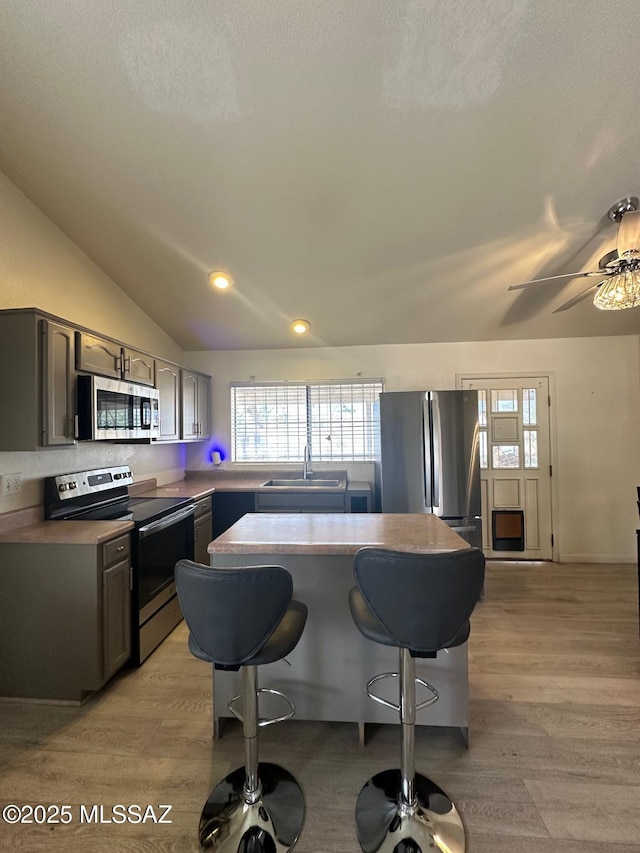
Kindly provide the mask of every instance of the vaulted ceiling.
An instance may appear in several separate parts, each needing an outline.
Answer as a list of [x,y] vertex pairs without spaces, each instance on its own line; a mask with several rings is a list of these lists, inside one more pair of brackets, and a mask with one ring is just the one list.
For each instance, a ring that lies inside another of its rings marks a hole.
[[[606,219],[606,209],[623,196],[640,195],[640,72],[633,40],[640,27],[638,0],[176,0],[3,0],[0,11],[0,169],[185,350],[234,349],[611,335],[640,333],[640,309],[603,313],[588,299],[559,314],[553,310],[589,286],[591,279],[566,279],[522,292],[508,292],[508,285],[539,276],[596,268],[600,257],[615,246],[615,227]],[[209,271],[227,269],[236,282],[229,292],[214,292],[207,280]],[[311,334],[294,340],[288,323],[299,316],[311,322]]]

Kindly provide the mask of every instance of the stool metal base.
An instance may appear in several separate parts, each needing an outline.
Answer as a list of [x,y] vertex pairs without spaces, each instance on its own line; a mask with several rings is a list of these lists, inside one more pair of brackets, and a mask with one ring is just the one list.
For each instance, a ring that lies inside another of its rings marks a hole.
[[246,803],[244,795],[245,768],[241,767],[229,774],[213,789],[202,811],[199,828],[200,850],[221,853],[288,853],[294,846],[298,839],[304,819],[304,799],[299,785],[290,773],[277,765],[261,762],[258,767],[258,775],[262,788],[262,797],[254,804]]
[[459,813],[447,795],[432,781],[416,772],[414,779],[414,790],[417,800],[414,808],[406,808],[400,804],[401,781],[401,770],[388,770],[377,774],[368,781],[362,789],[357,800],[355,817],[358,839],[364,853],[433,853],[438,850],[447,853],[465,853],[465,834]]

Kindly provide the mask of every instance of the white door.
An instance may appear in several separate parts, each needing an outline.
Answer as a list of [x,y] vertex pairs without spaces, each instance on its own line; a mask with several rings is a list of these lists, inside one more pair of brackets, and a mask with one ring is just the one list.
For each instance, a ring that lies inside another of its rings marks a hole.
[[477,390],[479,399],[480,452],[483,547],[487,557],[550,560],[552,555],[551,481],[549,412],[550,404],[548,377],[483,378],[462,378],[460,388]]

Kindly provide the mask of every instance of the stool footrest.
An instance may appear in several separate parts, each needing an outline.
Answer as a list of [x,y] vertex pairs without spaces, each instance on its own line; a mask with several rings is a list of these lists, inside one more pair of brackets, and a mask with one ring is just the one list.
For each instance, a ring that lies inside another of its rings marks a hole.
[[[386,672],[378,675],[373,678],[367,683],[366,688],[367,695],[373,700],[378,703],[399,712],[400,710],[400,705],[392,702],[374,693],[371,688],[376,682],[389,678],[399,679],[399,672]],[[429,691],[432,695],[420,703],[416,704],[415,709],[416,712],[436,702],[439,698],[439,694],[435,687],[434,687],[423,679],[416,677],[414,682],[420,685]]]
[[[279,690],[266,688],[259,688],[257,691],[258,696],[261,694],[268,694],[277,696],[283,699],[289,707],[289,711],[285,714],[269,718],[263,718],[258,720],[258,727],[262,728],[277,722],[285,721],[292,718],[295,713],[295,706],[287,696]],[[228,707],[232,714],[243,723],[243,716],[236,706],[243,699],[243,694],[237,694],[228,701]]]

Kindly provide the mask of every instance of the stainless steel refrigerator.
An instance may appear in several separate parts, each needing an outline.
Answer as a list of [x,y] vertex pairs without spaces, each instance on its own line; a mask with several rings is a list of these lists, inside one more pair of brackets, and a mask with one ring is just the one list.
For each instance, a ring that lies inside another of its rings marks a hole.
[[380,396],[380,454],[381,510],[386,513],[434,513],[444,520],[472,545],[482,548],[479,453],[478,408],[477,391],[455,391],[384,392]]

